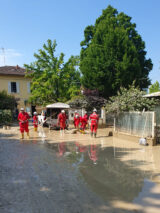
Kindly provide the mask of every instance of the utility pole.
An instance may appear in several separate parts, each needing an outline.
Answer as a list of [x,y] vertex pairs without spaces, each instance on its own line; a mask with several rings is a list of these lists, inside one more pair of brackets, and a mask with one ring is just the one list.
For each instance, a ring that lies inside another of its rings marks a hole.
[[5,50],[2,46],[1,51],[2,49],[2,53],[4,65],[5,67]]

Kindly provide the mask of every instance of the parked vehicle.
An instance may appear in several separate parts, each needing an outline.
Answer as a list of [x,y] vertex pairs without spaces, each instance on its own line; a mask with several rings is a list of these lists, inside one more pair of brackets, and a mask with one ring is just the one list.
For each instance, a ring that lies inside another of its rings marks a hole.
[[[58,114],[62,111],[60,110],[65,110],[65,112],[67,115],[68,117],[68,110],[70,107],[69,105],[64,103],[58,103],[60,102],[52,104],[46,106],[46,115],[39,115],[38,118],[39,122],[42,126],[46,126],[50,128],[48,129],[52,129],[59,130],[60,128],[60,127],[57,121]],[[68,128],[69,124],[69,119],[67,119],[66,127]]]

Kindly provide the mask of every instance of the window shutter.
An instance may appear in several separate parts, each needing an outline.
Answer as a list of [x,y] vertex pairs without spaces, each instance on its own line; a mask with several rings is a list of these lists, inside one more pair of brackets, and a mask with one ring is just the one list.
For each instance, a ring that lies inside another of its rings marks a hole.
[[30,92],[30,82],[27,82],[27,90],[29,94]]
[[17,93],[20,93],[19,84],[19,82],[16,82],[16,85]]
[[8,82],[8,93],[11,93],[11,82]]

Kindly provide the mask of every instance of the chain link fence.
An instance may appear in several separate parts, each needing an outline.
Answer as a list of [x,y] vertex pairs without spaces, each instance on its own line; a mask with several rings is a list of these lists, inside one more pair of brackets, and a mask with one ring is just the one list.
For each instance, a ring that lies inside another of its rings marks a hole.
[[153,112],[122,112],[124,113],[119,113],[119,114],[114,120],[114,130],[117,131],[126,133],[137,136],[144,137],[155,137],[155,131],[154,127],[155,119],[155,113]]

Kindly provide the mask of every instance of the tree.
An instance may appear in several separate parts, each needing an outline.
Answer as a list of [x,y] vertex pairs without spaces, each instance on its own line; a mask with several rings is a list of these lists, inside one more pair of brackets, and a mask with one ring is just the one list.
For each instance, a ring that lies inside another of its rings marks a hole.
[[80,89],[80,74],[78,68],[79,61],[79,57],[71,56],[68,61],[64,64],[64,55],[62,52],[59,57],[55,56],[56,47],[57,45],[55,39],[54,41],[48,40],[47,43],[43,45],[43,49],[39,49],[38,53],[35,53],[34,56],[37,60],[29,65],[25,64],[26,71],[28,76],[32,77],[31,92],[31,98],[28,100],[34,104],[43,105],[59,101],[65,101],[69,100],[72,96],[77,95]]
[[91,90],[85,89],[84,91],[83,89],[83,94],[82,94],[78,96],[73,97],[72,99],[68,101],[68,104],[73,108],[85,108],[85,110],[90,111],[94,109],[95,108],[99,110],[100,109],[105,106],[106,102],[106,98],[105,100],[102,96],[101,98],[97,92],[97,90]]
[[149,93],[157,92],[160,91],[160,85],[158,81],[157,81],[149,87]]
[[118,11],[109,5],[108,8],[104,10],[102,14],[96,21],[94,26],[87,26],[84,31],[84,39],[81,43],[80,64],[80,69],[83,75],[82,78],[82,85],[86,88],[93,89],[97,88],[102,96],[106,98],[116,94],[120,87],[128,87],[135,79],[135,85],[140,87],[140,89],[148,87],[150,83],[148,76],[149,73],[152,68],[152,64],[151,59],[146,59],[145,44],[141,37],[136,30],[136,24],[130,22],[132,18],[123,13],[118,13]]
[[134,86],[134,82],[130,87],[129,85],[129,89],[127,89],[123,87],[120,88],[120,90],[116,96],[112,96],[109,100],[106,105],[106,110],[109,114],[111,112],[115,113],[133,111],[143,111],[144,109],[147,110],[153,110],[156,105],[158,104],[158,100],[157,100],[153,98],[150,99],[145,97],[144,96],[145,93],[139,89],[140,88]]

